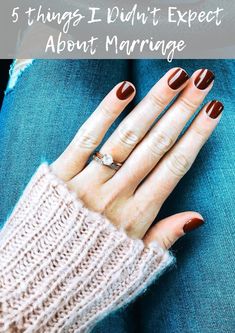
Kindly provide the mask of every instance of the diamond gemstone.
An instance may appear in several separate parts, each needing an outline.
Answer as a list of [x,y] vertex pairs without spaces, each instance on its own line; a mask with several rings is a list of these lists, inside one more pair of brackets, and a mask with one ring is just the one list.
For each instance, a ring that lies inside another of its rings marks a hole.
[[108,154],[104,154],[102,158],[103,164],[107,166],[108,166],[112,165],[113,161],[113,160],[112,156]]

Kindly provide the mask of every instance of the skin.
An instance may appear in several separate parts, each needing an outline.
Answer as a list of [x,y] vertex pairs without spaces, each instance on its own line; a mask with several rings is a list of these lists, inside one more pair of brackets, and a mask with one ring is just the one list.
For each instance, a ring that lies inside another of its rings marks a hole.
[[[135,92],[126,100],[117,99],[116,92],[122,83],[114,87],[78,131],[66,150],[51,164],[51,168],[57,176],[67,183],[68,187],[75,192],[87,207],[107,216],[111,223],[124,229],[131,238],[141,238],[147,244],[156,240],[163,248],[168,249],[184,234],[183,226],[190,220],[194,218],[204,219],[199,213],[191,211],[180,213],[169,217],[151,226],[165,200],[192,165],[197,155],[219,122],[221,115],[215,119],[210,118],[205,110],[209,103],[205,105],[182,137],[176,142],[177,138],[188,121],[194,114],[212,88],[213,83],[204,90],[197,89],[193,82],[201,70],[196,71],[188,81],[177,90],[171,89],[168,84],[168,79],[177,68],[173,68],[168,72],[156,83],[145,97],[123,121],[104,144],[100,151],[104,153],[112,154],[114,161],[123,162],[123,166],[117,171],[111,169],[94,161],[86,165],[89,157],[100,143],[108,129],[133,98]],[[149,130],[156,118],[176,95],[176,100],[165,114],[149,132]]]

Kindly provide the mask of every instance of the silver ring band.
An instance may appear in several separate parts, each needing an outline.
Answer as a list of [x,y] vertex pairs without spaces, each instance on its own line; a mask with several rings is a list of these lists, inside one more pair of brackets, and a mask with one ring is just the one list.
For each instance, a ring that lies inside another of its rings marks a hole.
[[93,159],[99,163],[99,164],[104,165],[116,171],[120,169],[122,165],[122,163],[115,162],[111,154],[103,154],[97,151],[93,155]]

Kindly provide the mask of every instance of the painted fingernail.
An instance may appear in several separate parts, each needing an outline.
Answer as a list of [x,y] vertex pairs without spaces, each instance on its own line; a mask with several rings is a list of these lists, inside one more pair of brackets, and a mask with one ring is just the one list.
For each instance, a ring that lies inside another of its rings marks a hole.
[[195,229],[196,229],[204,224],[204,220],[198,218],[195,218],[191,219],[184,225],[183,230],[186,234],[187,233],[194,230]]
[[168,82],[169,87],[175,90],[179,89],[189,78],[189,77],[185,70],[179,68],[169,77]]
[[214,100],[213,101],[212,100],[208,106],[207,105],[206,111],[210,118],[215,119],[220,115],[224,108],[223,104],[221,102]]
[[207,88],[213,81],[215,77],[215,75],[210,70],[206,69],[202,69],[196,78],[194,82],[195,85],[198,89],[203,90]]
[[124,100],[128,98],[133,94],[135,90],[131,84],[125,81],[124,81],[118,89],[116,93],[117,97],[121,100]]

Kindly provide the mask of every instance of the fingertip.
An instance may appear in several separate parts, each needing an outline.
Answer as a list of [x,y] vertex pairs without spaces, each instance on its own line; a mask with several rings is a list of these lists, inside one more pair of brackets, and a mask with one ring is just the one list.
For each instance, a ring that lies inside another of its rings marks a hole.
[[200,91],[209,91],[213,86],[213,85],[215,78],[215,74],[210,70],[206,68],[201,68],[193,73],[192,78],[194,86]]
[[200,213],[188,211],[188,212],[179,213],[161,220],[148,231],[144,238],[144,243],[148,244],[154,240],[158,242],[163,248],[168,249],[180,238],[184,236],[185,234],[194,230],[198,228],[204,224],[204,219]]
[[185,223],[183,229],[184,233],[187,234],[187,233],[199,228],[200,227],[205,223],[203,218],[193,217],[195,218],[192,218]]
[[168,78],[167,83],[168,81],[168,86],[174,91],[179,89],[185,86],[186,82],[189,80],[189,76],[187,72],[182,68],[178,67],[179,68],[175,68],[167,73]]
[[175,223],[175,229],[174,231],[175,241],[179,238],[183,236],[185,234],[198,228],[203,225],[205,221],[203,217],[200,213],[192,211],[188,211],[190,212],[185,212],[177,214],[171,218],[174,218],[176,222]]
[[160,79],[150,90],[146,96],[151,103],[153,104],[153,108],[163,110],[172,100],[175,96],[181,92],[187,85],[189,81],[189,76],[183,68],[179,67],[174,67],[167,71]]
[[220,118],[224,109],[224,105],[219,101],[217,100],[213,100],[206,104],[205,109],[204,109],[206,114],[209,118],[214,119]]
[[124,101],[134,97],[136,91],[135,87],[131,82],[127,81],[122,81],[124,82],[119,83],[116,90],[116,96],[119,100]]

